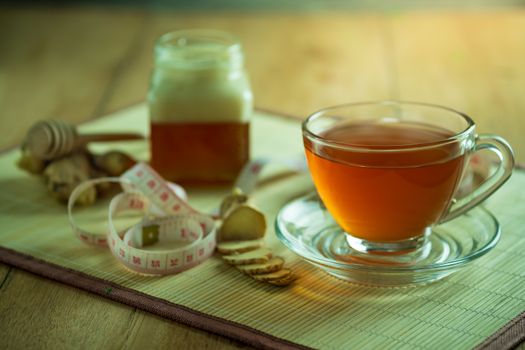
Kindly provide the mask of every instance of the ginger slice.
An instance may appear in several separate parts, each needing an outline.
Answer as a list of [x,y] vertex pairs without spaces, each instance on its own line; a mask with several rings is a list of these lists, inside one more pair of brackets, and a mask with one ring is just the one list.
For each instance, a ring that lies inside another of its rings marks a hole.
[[232,254],[237,254],[246,252],[254,250],[262,247],[263,243],[261,240],[251,240],[249,241],[235,241],[219,243],[217,246],[219,253],[227,255]]
[[279,257],[275,257],[265,263],[260,264],[256,264],[244,265],[236,266],[240,271],[250,275],[266,274],[274,272],[281,270],[284,264],[284,259]]
[[256,275],[252,275],[253,278],[257,280],[266,282],[274,280],[279,280],[290,276],[291,274],[291,270],[287,269],[286,267],[275,272],[264,274]]
[[269,249],[265,248],[260,248],[258,249],[239,254],[227,255],[223,256],[223,260],[230,264],[235,265],[240,265],[259,264],[267,262],[272,257],[272,253]]
[[293,274],[289,274],[289,275],[279,279],[271,280],[265,282],[276,286],[285,286],[290,284],[298,278]]
[[263,238],[266,230],[266,222],[264,214],[251,206],[245,204],[241,204],[230,211],[226,217],[224,218],[218,234],[218,238],[220,242],[229,241],[254,240]]

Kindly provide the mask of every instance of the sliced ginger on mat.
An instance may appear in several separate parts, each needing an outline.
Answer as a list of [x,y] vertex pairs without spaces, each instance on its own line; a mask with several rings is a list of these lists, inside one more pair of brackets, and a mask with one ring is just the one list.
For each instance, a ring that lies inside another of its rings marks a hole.
[[258,249],[250,251],[244,253],[228,255],[223,256],[223,260],[232,265],[238,265],[259,264],[264,263],[270,260],[272,256],[271,250],[264,248],[258,248]]
[[278,271],[265,274],[252,275],[253,278],[257,280],[267,282],[275,280],[280,280],[284,278],[288,278],[291,274],[291,270],[286,268],[285,268],[278,270]]
[[292,274],[289,274],[289,275],[279,279],[265,281],[268,283],[277,286],[285,286],[290,284],[297,279],[296,275]]
[[250,275],[265,274],[281,270],[284,264],[284,259],[279,257],[275,257],[265,263],[260,264],[256,264],[242,265],[236,266],[240,271]]
[[217,246],[217,249],[220,253],[225,255],[242,253],[254,250],[263,247],[263,240],[250,240],[248,241],[235,241],[219,243]]
[[[267,248],[258,248],[242,253],[234,252],[228,255],[223,255],[223,260],[234,266],[240,271],[259,281],[268,283],[277,286],[287,286],[297,279],[296,275],[292,274],[291,270],[287,268],[283,268],[285,262],[283,258],[279,257],[272,257],[272,251]],[[218,248],[220,245],[228,247],[238,245],[249,247],[253,247],[253,244],[262,244],[262,241],[247,241],[243,242],[230,242],[218,244]]]
[[263,239],[266,229],[266,222],[264,214],[248,203],[248,197],[237,188],[221,202],[220,213],[223,222],[218,231],[218,240],[217,251],[223,255],[223,260],[229,264],[233,265],[240,271],[259,281],[268,283],[277,286],[286,286],[293,282],[296,278],[289,269],[283,268],[285,261],[280,257],[272,257],[272,250],[263,247]]

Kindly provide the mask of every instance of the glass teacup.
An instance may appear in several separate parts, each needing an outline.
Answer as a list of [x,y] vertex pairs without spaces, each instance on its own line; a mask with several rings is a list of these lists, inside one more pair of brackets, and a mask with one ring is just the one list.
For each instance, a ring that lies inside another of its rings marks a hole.
[[[347,241],[352,248],[362,253],[397,254],[414,251],[422,245],[434,226],[459,216],[480,203],[493,193],[510,177],[514,164],[513,150],[504,139],[495,135],[477,135],[474,121],[467,115],[449,108],[421,103],[390,101],[349,104],[323,109],[308,117],[303,124],[303,137],[309,168],[317,191],[327,209],[347,235]],[[499,162],[496,170],[478,187],[460,199],[454,197],[463,176],[468,169],[469,157],[480,150],[488,150],[495,153]]]

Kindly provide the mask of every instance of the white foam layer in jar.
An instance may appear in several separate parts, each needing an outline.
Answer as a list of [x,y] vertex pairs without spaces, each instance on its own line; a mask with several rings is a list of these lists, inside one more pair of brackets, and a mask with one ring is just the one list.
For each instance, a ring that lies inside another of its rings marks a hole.
[[157,54],[156,65],[152,77],[148,99],[150,110],[150,117],[152,122],[167,123],[207,123],[236,122],[243,123],[249,121],[253,107],[253,99],[247,75],[242,66],[242,53],[240,58],[235,55],[226,46],[213,43],[200,43],[175,50],[165,50]]

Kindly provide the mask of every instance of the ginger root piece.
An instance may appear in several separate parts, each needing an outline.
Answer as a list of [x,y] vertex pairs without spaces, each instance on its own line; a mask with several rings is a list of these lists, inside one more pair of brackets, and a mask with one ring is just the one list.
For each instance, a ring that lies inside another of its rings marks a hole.
[[252,240],[248,241],[235,241],[219,243],[217,246],[217,250],[222,254],[226,255],[233,254],[237,254],[246,252],[257,249],[262,247],[263,243],[261,240]]
[[248,196],[242,193],[242,192],[239,188],[235,188],[232,192],[223,199],[220,205],[219,215],[222,218],[226,217],[229,211],[235,207],[248,201]]
[[[89,155],[84,152],[76,152],[69,155],[51,162],[44,170],[44,174],[49,192],[56,198],[64,202],[67,202],[71,193],[78,184],[89,179],[92,173],[92,169],[90,163]],[[77,204],[86,205],[93,204],[97,196],[96,188],[93,186],[84,191],[77,200]]]
[[284,259],[279,257],[275,257],[265,263],[259,264],[255,264],[243,265],[235,266],[242,272],[251,275],[255,275],[266,274],[274,272],[281,270],[284,264]]
[[264,263],[270,260],[272,256],[271,250],[264,248],[261,248],[240,254],[227,255],[223,256],[223,260],[232,265],[240,265],[257,264]]
[[[108,176],[119,176],[124,172],[133,166],[136,162],[131,156],[119,151],[110,151],[104,154],[98,155],[92,155],[86,148],[76,149],[68,154],[50,159],[43,160],[31,153],[27,147],[27,140],[21,149],[22,153],[20,158],[17,162],[18,167],[33,174],[43,175],[50,194],[54,197],[63,202],[67,202],[71,193],[78,184],[89,179]],[[77,204],[88,205],[93,204],[98,196],[110,192],[116,185],[109,183],[101,183],[89,188],[82,193],[77,200]],[[61,148],[65,144],[61,144],[55,147]]]
[[223,221],[218,233],[218,239],[220,242],[231,241],[254,240],[263,238],[266,230],[266,222],[264,214],[253,207],[246,204],[241,204],[232,209],[223,220]]
[[272,258],[273,253],[270,249],[262,248],[264,235],[266,230],[266,222],[264,214],[252,206],[248,204],[248,197],[237,188],[222,200],[220,207],[220,215],[222,223],[218,231],[218,242],[217,249],[219,253],[223,254],[222,259],[229,264],[233,265],[240,271],[259,281],[269,283],[276,286],[286,286],[293,282],[296,278],[289,269],[283,267],[285,262],[283,258],[277,257]]
[[[115,150],[116,151],[110,151],[103,154],[94,154],[91,156],[93,169],[92,176],[93,178],[108,177],[106,176],[117,177],[121,175],[136,164],[136,160],[127,154],[123,152]],[[101,197],[109,193],[118,187],[116,184],[108,182],[103,182],[96,185],[97,192]]]
[[119,176],[136,164],[136,161],[131,157],[125,153],[120,151],[110,151],[100,155],[93,155],[93,163],[96,168],[100,171],[110,176]]
[[[109,193],[115,189],[118,188],[118,185],[114,183],[106,182],[102,182],[95,185],[98,196],[96,197],[101,197]],[[95,171],[94,175],[92,175],[92,178],[99,178],[106,177],[109,175],[103,172]]]
[[17,166],[21,169],[27,171],[32,174],[36,174],[37,175],[42,174],[47,164],[47,162],[36,157],[27,149],[21,149],[21,155],[17,162]]

